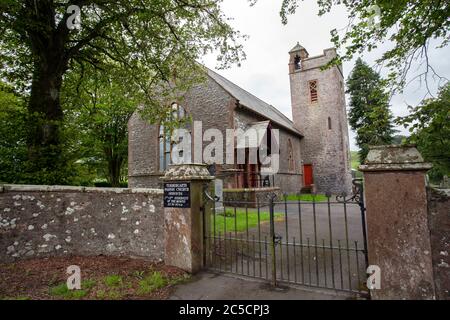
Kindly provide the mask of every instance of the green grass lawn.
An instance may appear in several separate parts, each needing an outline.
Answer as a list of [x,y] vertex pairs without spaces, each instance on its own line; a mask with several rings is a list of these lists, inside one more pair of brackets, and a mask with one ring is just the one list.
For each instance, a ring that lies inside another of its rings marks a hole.
[[296,201],[313,202],[314,199],[315,201],[316,202],[326,202],[328,198],[324,195],[319,194],[314,196],[310,194],[303,194],[301,195],[288,195],[287,197],[287,201]]
[[[225,222],[226,224],[226,232],[241,232],[247,230],[247,218],[248,220],[248,228],[250,229],[258,226],[258,213],[256,209],[248,209],[248,218],[245,209],[236,209],[236,219],[234,213],[234,209],[228,208],[226,210],[226,217],[222,214],[217,213],[215,217],[216,235],[220,232],[223,234],[224,230]],[[265,211],[266,212],[260,211],[260,222],[265,222],[270,220],[270,216],[269,212]],[[276,220],[282,219],[284,215],[281,213],[273,213]],[[211,231],[213,231],[214,223],[214,218],[212,215],[211,220]]]

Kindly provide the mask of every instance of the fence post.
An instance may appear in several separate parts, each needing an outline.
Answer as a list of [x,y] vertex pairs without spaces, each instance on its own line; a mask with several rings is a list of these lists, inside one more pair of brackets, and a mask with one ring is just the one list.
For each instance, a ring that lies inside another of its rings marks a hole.
[[361,218],[362,228],[363,238],[364,254],[365,263],[366,269],[369,265],[368,254],[367,231],[366,212],[366,209],[364,197],[364,184],[363,179],[355,179],[354,178],[353,183],[357,188],[358,196],[358,203],[360,208]]
[[275,233],[274,216],[274,202],[275,196],[271,196],[273,197],[270,197],[269,207],[270,221],[270,241],[271,257],[272,277],[272,284],[274,287],[277,286],[277,278],[276,257],[276,237]]
[[204,219],[203,214],[208,214],[204,207],[205,203],[204,194],[204,187],[210,187],[210,183],[212,179],[206,165],[195,164],[171,165],[163,177],[164,185],[165,249],[165,264],[177,267],[191,273],[195,273],[201,270],[204,266],[204,240],[208,219]]
[[381,289],[371,291],[372,299],[435,299],[431,254],[430,235],[428,227],[427,212],[426,173],[432,166],[424,161],[417,149],[413,146],[380,146],[371,148],[365,164],[359,167],[364,174],[365,186],[365,199],[367,215],[368,250],[369,264],[379,266],[381,270]]

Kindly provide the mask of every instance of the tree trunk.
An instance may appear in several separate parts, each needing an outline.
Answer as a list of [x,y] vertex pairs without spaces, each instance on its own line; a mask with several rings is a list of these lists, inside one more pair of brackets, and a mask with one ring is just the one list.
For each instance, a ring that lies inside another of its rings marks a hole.
[[108,173],[110,182],[112,187],[116,188],[120,187],[120,178],[121,168],[123,161],[123,160],[120,156],[116,156],[109,159],[108,164]]
[[[31,94],[28,106],[29,115],[28,136],[27,140],[29,153],[30,167],[32,173],[45,172],[53,173],[52,175],[61,175],[54,172],[65,165],[64,161],[61,156],[62,150],[60,136],[60,130],[62,126],[63,117],[63,113],[60,101],[60,92],[62,84],[63,72],[41,61],[35,68],[35,71],[33,76]],[[58,178],[49,178],[49,181],[43,181],[47,183],[59,183]],[[38,180],[43,178],[36,177]]]
[[62,151],[60,130],[62,126],[63,113],[60,101],[60,91],[62,86],[63,76],[67,69],[69,55],[66,49],[66,44],[69,38],[69,29],[65,27],[64,19],[57,26],[55,19],[56,11],[54,1],[29,1],[24,2],[24,13],[31,19],[26,31],[31,51],[31,57],[34,61],[31,93],[28,108],[29,113],[27,139],[29,159],[28,171],[30,182],[54,184],[67,182],[64,170],[66,164],[62,157]]

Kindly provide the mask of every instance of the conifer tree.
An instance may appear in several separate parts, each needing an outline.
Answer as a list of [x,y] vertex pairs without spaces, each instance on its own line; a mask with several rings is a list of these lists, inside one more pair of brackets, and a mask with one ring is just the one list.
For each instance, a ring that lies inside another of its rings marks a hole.
[[389,96],[385,90],[385,84],[378,73],[371,68],[362,60],[358,59],[352,72],[347,82],[347,92],[350,96],[350,103],[349,122],[351,127],[357,134],[356,140],[357,144],[360,149],[359,154],[361,163],[365,161],[369,150],[369,146],[392,144],[394,135],[396,131],[393,125],[393,116],[389,107]]

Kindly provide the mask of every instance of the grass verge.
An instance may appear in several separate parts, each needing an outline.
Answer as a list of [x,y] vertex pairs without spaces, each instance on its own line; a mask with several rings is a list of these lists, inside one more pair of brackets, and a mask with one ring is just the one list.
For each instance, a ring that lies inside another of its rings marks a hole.
[[[241,232],[258,226],[258,214],[257,210],[253,209],[248,209],[248,215],[245,209],[236,209],[236,216],[234,209],[227,208],[225,214],[216,213],[215,220],[213,216],[211,218],[211,231],[213,231],[214,223],[214,219],[215,221],[216,233],[225,231],[225,225],[226,227],[226,232]],[[259,215],[260,222],[265,222],[270,220],[270,213],[261,211]],[[274,213],[275,219],[282,219],[284,215],[281,213]]]
[[[90,257],[82,256],[72,256],[66,257],[38,258],[20,261],[9,264],[0,264],[0,300],[47,300],[51,299],[62,300],[119,300],[166,299],[170,296],[173,286],[188,280],[190,276],[183,271],[174,267],[167,266],[161,263],[153,263],[143,259],[134,259],[121,257],[95,256]],[[66,284],[67,276],[65,271],[68,265],[80,265],[82,275],[81,290],[69,290]]]
[[[286,199],[288,200],[286,201],[294,201],[311,202],[315,201],[316,202],[327,202],[328,198],[324,195],[320,194],[316,195],[307,194],[303,194],[301,195],[288,195]],[[284,202],[284,198],[283,196],[283,200]]]

